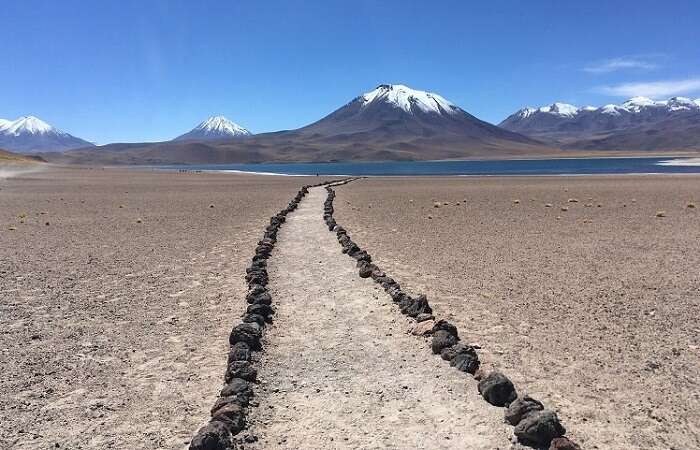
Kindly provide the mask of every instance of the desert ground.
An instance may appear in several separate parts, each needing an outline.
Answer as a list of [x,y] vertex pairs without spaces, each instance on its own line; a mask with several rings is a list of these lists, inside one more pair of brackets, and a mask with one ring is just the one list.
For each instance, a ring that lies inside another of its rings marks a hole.
[[0,448],[25,449],[57,448],[173,449],[185,447],[195,430],[205,422],[223,380],[229,330],[245,308],[245,267],[267,221],[309,180],[299,177],[267,177],[247,175],[143,172],[124,170],[52,169],[0,180],[0,341],[2,372],[0,379]]
[[700,202],[700,179],[695,176],[609,176],[601,177],[427,178],[367,179],[337,188],[336,219],[345,226],[358,244],[369,251],[380,266],[410,291],[426,293],[437,315],[450,318],[473,341],[483,347],[479,354],[486,366],[502,369],[519,387],[557,410],[572,437],[588,449],[677,449],[700,448],[700,321],[700,210],[688,206]]
[[[408,292],[426,292],[436,315],[454,321],[466,341],[478,344],[484,367],[503,370],[519,387],[557,410],[571,437],[587,449],[684,449],[700,447],[700,415],[695,406],[700,398],[700,274],[700,210],[700,178],[693,176],[617,176],[613,177],[367,178],[337,188],[336,219]],[[195,430],[205,422],[223,381],[229,332],[245,308],[245,268],[270,217],[285,206],[301,185],[324,180],[317,178],[117,170],[51,168],[0,179],[0,344],[3,372],[0,382],[0,448],[122,448],[177,449],[186,447]],[[509,448],[512,428],[503,424],[501,409],[489,406],[476,393],[476,382],[431,354],[425,339],[407,334],[409,326],[388,297],[358,272],[321,220],[325,190],[314,189],[282,227],[269,264],[271,290],[277,311],[274,324],[266,329],[265,350],[259,357],[259,381],[244,448]]]

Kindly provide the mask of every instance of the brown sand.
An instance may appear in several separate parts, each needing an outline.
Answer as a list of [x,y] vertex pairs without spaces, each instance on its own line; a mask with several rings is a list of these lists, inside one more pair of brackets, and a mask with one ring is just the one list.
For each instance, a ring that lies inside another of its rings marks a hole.
[[[695,176],[621,176],[611,177],[366,179],[337,189],[336,218],[374,259],[410,292],[425,292],[438,315],[452,319],[466,338],[483,346],[480,355],[486,366],[501,368],[519,387],[558,411],[571,435],[588,449],[700,449],[700,321],[700,210],[686,207],[689,202],[700,202],[700,179]],[[435,209],[434,202],[450,202]],[[667,217],[655,217],[663,209]]]
[[0,448],[30,449],[55,447],[66,448],[182,448],[205,419],[221,385],[225,366],[228,333],[244,307],[244,270],[267,221],[293,197],[299,187],[311,180],[298,177],[270,177],[224,174],[214,175],[78,169],[52,170],[0,180],[0,340],[2,375],[0,382]]

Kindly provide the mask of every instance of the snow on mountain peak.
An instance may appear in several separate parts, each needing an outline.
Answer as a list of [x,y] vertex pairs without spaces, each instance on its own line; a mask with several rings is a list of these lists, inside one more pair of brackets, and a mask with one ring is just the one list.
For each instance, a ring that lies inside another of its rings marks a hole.
[[569,104],[556,102],[550,105],[540,108],[540,111],[559,115],[564,116],[568,116],[570,117],[576,115],[579,111],[577,107]]
[[10,121],[4,124],[0,123],[0,129],[4,135],[9,135],[16,136],[28,134],[34,135],[51,133],[59,135],[63,135],[65,133],[53,127],[40,119],[33,116],[24,116],[14,121]]
[[579,108],[575,106],[563,103],[556,102],[550,105],[541,107],[536,109],[527,107],[520,110],[510,117],[516,117],[519,119],[527,119],[531,116],[537,113],[546,113],[559,116],[563,118],[573,118],[580,114],[593,114],[597,113],[614,116],[618,116],[631,113],[635,114],[652,109],[660,110],[662,109],[668,112],[687,111],[697,111],[700,107],[700,99],[694,100],[683,97],[674,97],[665,101],[657,101],[646,97],[639,96],[628,99],[620,105],[614,104],[608,104],[598,108],[591,106]]
[[641,96],[636,96],[631,98],[624,102],[623,101],[623,105],[629,105],[650,106],[654,105],[657,103],[655,101],[647,97]]
[[670,111],[687,110],[696,109],[699,107],[696,102],[688,98],[684,97],[674,97],[669,99],[666,105]]
[[621,115],[623,111],[629,111],[628,109],[622,106],[617,105],[613,104],[608,104],[599,108],[600,113],[610,115],[617,116]]
[[555,102],[553,104],[540,107],[536,109],[530,108],[529,107],[522,109],[518,112],[522,118],[526,118],[533,114],[537,112],[548,113],[556,115],[568,117],[572,117],[578,114],[579,110],[577,107],[566,103]]
[[246,129],[223,116],[212,116],[199,124],[195,129],[209,133],[214,133],[218,134],[235,136],[250,135],[251,133]]
[[459,112],[459,108],[438,94],[422,91],[412,89],[404,85],[398,84],[394,85],[384,84],[379,86],[374,90],[364,94],[359,98],[362,103],[363,108],[371,104],[379,102],[384,102],[411,114],[415,111],[413,108],[417,108],[424,113],[443,114],[443,113],[452,114]]
[[526,107],[521,109],[516,113],[519,118],[527,118],[529,117],[538,111],[539,110],[534,108],[528,107]]

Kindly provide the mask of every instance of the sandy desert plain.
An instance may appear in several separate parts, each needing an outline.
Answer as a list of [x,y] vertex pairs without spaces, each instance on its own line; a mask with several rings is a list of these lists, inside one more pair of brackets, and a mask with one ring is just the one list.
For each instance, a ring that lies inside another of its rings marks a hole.
[[[426,293],[436,315],[457,324],[464,341],[478,344],[483,368],[503,370],[518,387],[557,411],[571,438],[585,449],[700,449],[700,210],[700,179],[696,176],[627,176],[367,178],[336,188],[336,219],[407,291]],[[223,381],[230,330],[245,309],[245,270],[267,220],[288,203],[302,185],[324,180],[317,178],[53,167],[0,180],[0,447],[16,449],[67,448],[183,449],[206,419]],[[259,379],[244,448],[512,448],[512,428],[503,424],[503,411],[480,400],[475,381],[430,353],[428,340],[408,334],[410,325],[381,290],[357,276],[357,270],[321,221],[324,190],[313,190],[283,226],[270,262],[270,284],[277,313],[275,323],[265,330],[266,350],[259,357]]]

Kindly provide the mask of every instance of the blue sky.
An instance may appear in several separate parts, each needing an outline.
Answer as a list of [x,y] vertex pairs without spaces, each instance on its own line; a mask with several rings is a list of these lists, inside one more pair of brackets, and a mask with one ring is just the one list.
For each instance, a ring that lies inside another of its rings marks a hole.
[[6,0],[0,12],[0,42],[4,43],[0,60],[0,118],[12,119],[30,113],[72,134],[101,143],[165,140],[187,131],[211,114],[222,114],[255,132],[295,128],[312,122],[380,83],[399,83],[439,93],[481,119],[496,123],[523,105],[537,106],[555,101],[597,105],[619,101],[636,94],[660,98],[678,95],[700,98],[700,1],[579,1],[407,1],[335,1],[331,0],[279,1],[175,1],[40,0],[32,2]]

